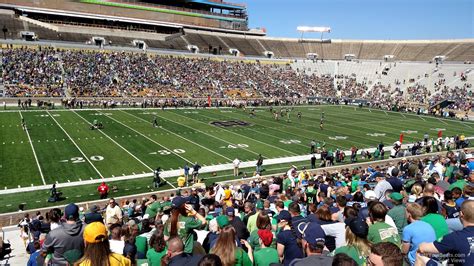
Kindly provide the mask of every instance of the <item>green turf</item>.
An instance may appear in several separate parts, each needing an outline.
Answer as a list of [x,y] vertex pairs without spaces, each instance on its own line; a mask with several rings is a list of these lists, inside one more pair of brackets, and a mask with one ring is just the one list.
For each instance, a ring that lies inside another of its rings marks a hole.
[[[235,157],[244,161],[255,160],[260,153],[266,158],[274,158],[308,154],[310,140],[325,141],[328,148],[348,150],[353,144],[359,148],[375,147],[381,140],[388,146],[399,138],[401,131],[408,130],[417,132],[405,133],[404,141],[409,143],[422,138],[425,132],[436,138],[437,128],[444,128],[444,136],[464,133],[467,136],[474,136],[474,123],[451,120],[442,120],[432,117],[389,112],[379,110],[346,106],[307,106],[294,108],[290,117],[291,122],[286,122],[286,116],[275,122],[268,108],[257,108],[256,117],[250,117],[244,110],[230,109],[167,109],[163,111],[159,109],[91,110],[22,111],[46,183],[51,184],[56,182],[63,183],[97,178],[149,173],[158,166],[166,170],[182,168],[185,163],[191,164],[197,161],[204,166],[230,163]],[[12,188],[43,184],[27,135],[20,127],[20,117],[18,112],[0,112],[1,132],[0,138],[1,152],[0,188]],[[245,127],[217,127],[211,124],[212,121],[240,120],[250,123]],[[104,124],[104,130],[89,130],[89,124],[97,119]],[[325,114],[324,130],[320,130],[319,125],[320,117],[323,110]],[[160,127],[154,128],[151,123],[156,116]],[[303,115],[300,121],[296,116],[297,111],[301,111]],[[374,133],[386,135],[370,136]],[[336,136],[346,138],[335,140]],[[280,110],[281,106],[273,109]]]
[[[47,200],[49,196],[49,190],[40,190],[22,193],[21,196],[14,194],[1,195],[0,203],[0,213],[12,212],[17,211],[20,204],[25,204],[26,209],[32,209],[67,204],[73,202],[84,202],[99,199],[97,192],[98,183],[93,185],[85,185],[74,187],[61,188],[59,189],[67,198],[56,203],[48,203]],[[118,191],[109,193],[109,197],[115,197],[138,194],[161,190],[172,189],[171,185],[165,183],[158,189],[153,189],[151,185],[152,179],[150,176],[149,178],[136,179],[124,181],[107,183],[110,186],[118,186]],[[286,172],[294,164],[299,170],[303,167],[309,167],[309,162],[299,162],[293,164],[289,163],[277,164],[264,167],[265,171],[263,173],[267,175]],[[235,179],[232,175],[232,170],[218,172],[216,176],[209,173],[200,174],[200,176],[207,185],[217,182]],[[241,168],[241,175],[251,176],[255,167]],[[176,178],[167,178],[167,181],[177,187]],[[348,163],[349,159],[344,162]],[[358,162],[364,162],[363,160]]]

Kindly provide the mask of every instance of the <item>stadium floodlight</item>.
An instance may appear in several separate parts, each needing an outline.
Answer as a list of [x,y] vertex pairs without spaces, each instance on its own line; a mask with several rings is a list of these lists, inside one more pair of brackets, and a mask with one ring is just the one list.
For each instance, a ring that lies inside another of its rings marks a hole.
[[323,35],[326,31],[326,33],[330,33],[331,32],[331,28],[329,27],[324,27],[304,26],[298,26],[297,29],[297,31],[301,32],[301,40],[303,40],[303,36],[305,32],[314,32],[321,33],[321,40],[323,39]]

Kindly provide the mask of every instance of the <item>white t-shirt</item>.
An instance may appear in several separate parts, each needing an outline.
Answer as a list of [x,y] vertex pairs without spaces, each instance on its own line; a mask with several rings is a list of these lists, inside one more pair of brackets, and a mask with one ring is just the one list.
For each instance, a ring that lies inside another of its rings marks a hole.
[[235,159],[233,162],[234,167],[239,167],[240,163],[240,160],[239,159]]
[[330,236],[335,237],[335,244],[336,248],[347,245],[346,244],[346,239],[345,237],[346,227],[345,223],[341,222],[337,222],[339,223],[326,224],[321,226],[324,231],[326,235]]
[[111,239],[110,241],[109,239],[110,246],[110,250],[114,253],[120,254],[123,255],[124,246],[125,244],[123,240],[115,240]]

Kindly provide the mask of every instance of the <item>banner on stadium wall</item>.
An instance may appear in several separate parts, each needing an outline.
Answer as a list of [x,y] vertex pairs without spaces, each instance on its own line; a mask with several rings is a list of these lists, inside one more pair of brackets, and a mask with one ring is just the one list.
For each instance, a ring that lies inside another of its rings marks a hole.
[[208,99],[208,107],[211,107],[211,98],[209,95],[207,101]]

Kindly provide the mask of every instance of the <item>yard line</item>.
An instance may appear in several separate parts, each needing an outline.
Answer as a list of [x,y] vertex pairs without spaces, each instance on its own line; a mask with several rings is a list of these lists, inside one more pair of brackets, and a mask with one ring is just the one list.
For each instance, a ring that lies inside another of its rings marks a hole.
[[421,116],[417,116],[424,121],[427,121]]
[[[142,161],[129,151],[122,146],[109,136],[101,130],[99,129],[98,131],[103,134],[103,135],[109,139],[115,144],[122,149],[139,162],[153,172],[154,170]],[[92,126],[92,123],[91,123],[86,119],[73,110],[72,112],[81,118],[88,124]],[[173,188],[177,188],[175,186],[168,182]],[[100,114],[100,111],[99,112]]]
[[[185,140],[206,150],[223,158],[229,161],[229,162],[233,161],[233,160],[210,149],[197,143],[182,136],[163,127],[160,128],[172,134]],[[148,123],[152,124],[152,123],[142,118],[137,116],[130,113],[129,114],[142,120]],[[192,164],[195,164],[191,162],[189,162]],[[161,116],[155,115],[159,117]],[[124,112],[126,113],[128,113],[129,112]],[[125,111],[121,111],[123,112]]]
[[[229,132],[235,135],[237,135],[251,140],[262,144],[267,146],[286,152],[284,153],[289,153],[294,155],[298,155],[297,154],[286,150],[270,144],[263,142],[257,140],[234,132],[223,128],[224,130]],[[213,119],[214,118],[210,117],[200,114],[197,114],[204,117],[205,117],[209,119]],[[174,113],[184,117],[186,117],[176,112],[172,112]],[[198,122],[203,123],[209,126],[208,124],[201,121]],[[198,121],[197,119],[191,118],[192,119]]]
[[[283,133],[288,135],[289,134],[307,139],[310,139],[297,134],[293,134],[288,132],[279,130],[272,127],[262,126],[264,125],[258,125],[265,128],[269,128]],[[246,128],[246,130],[250,130],[256,132],[260,134],[263,134],[281,140],[281,138],[267,133],[252,129],[253,128]],[[306,148],[309,146],[299,143],[295,143],[295,144]],[[223,116],[229,118],[234,118],[229,116],[221,114]],[[237,112],[235,113],[240,115],[240,113]],[[253,117],[262,120],[264,120],[256,117]],[[271,122],[273,121],[268,121]]]
[[70,136],[67,132],[58,122],[50,113],[49,111],[46,111],[48,114],[62,130],[70,140],[73,143],[83,156],[85,160],[87,160],[89,163],[93,168],[99,175],[102,178],[104,178],[102,174],[100,172],[92,163],[82,150],[80,148],[77,144]]
[[449,124],[442,120],[438,118],[439,121],[446,125],[450,125]]
[[[316,130],[310,130],[303,128],[298,127],[298,130],[302,130],[310,132],[312,134],[320,135],[324,138],[326,138],[331,137],[326,133],[329,132],[333,132],[335,135],[340,134],[335,130],[326,130],[326,132],[322,134],[318,128],[317,130],[315,126],[309,126],[309,128],[313,128]],[[358,145],[363,147],[367,146],[367,144],[353,140],[349,140],[345,140],[348,142],[353,143],[359,144]],[[304,127],[308,127],[308,124],[294,120],[294,123],[298,123],[302,125],[304,125]],[[328,141],[330,144],[338,148],[344,149],[344,147],[338,145]],[[364,139],[369,140],[369,139],[359,135],[351,135],[351,137],[355,137]],[[345,127],[331,124],[327,123],[332,127],[337,127],[341,128],[346,129]],[[303,119],[309,119],[313,118],[317,119],[316,117],[312,116],[307,116],[302,118]],[[279,123],[272,121],[269,116],[265,115],[263,116],[268,117],[269,117],[268,122],[279,124]],[[359,131],[363,133],[365,133],[365,131],[353,129],[356,131]],[[292,133],[290,134],[301,136],[298,134]],[[312,139],[307,137],[302,136],[302,137],[308,139]],[[296,127],[292,125],[289,127],[293,128]],[[352,124],[356,124],[357,122],[356,123],[352,123]],[[278,130],[281,131],[283,130]]]
[[156,144],[172,153],[189,163],[194,164],[193,162],[174,152],[173,150],[166,147],[152,139],[138,131],[127,125],[115,119],[111,116],[107,116],[107,118],[111,119],[135,132],[144,137],[150,141]]
[[[203,131],[198,130],[184,124],[179,124],[181,125],[191,129],[192,130],[196,131],[209,136],[223,142],[234,145],[234,143],[229,142],[219,138],[213,135],[207,133]],[[142,118],[130,113],[126,112],[124,112],[130,115],[138,118],[144,121],[149,122]],[[254,154],[259,155],[259,153],[249,150],[245,148],[242,148],[242,149]],[[156,116],[171,122],[176,123],[176,122],[161,116],[156,115]],[[204,122],[198,121],[202,123]],[[232,161],[231,159],[230,161]]]
[[[33,144],[33,143],[30,137],[27,126],[25,124],[25,131],[26,133],[31,146],[34,157],[39,171],[43,184],[46,185],[46,184],[42,170],[40,166],[39,161],[36,154]],[[23,120],[23,117],[21,111],[18,111],[22,120]]]

